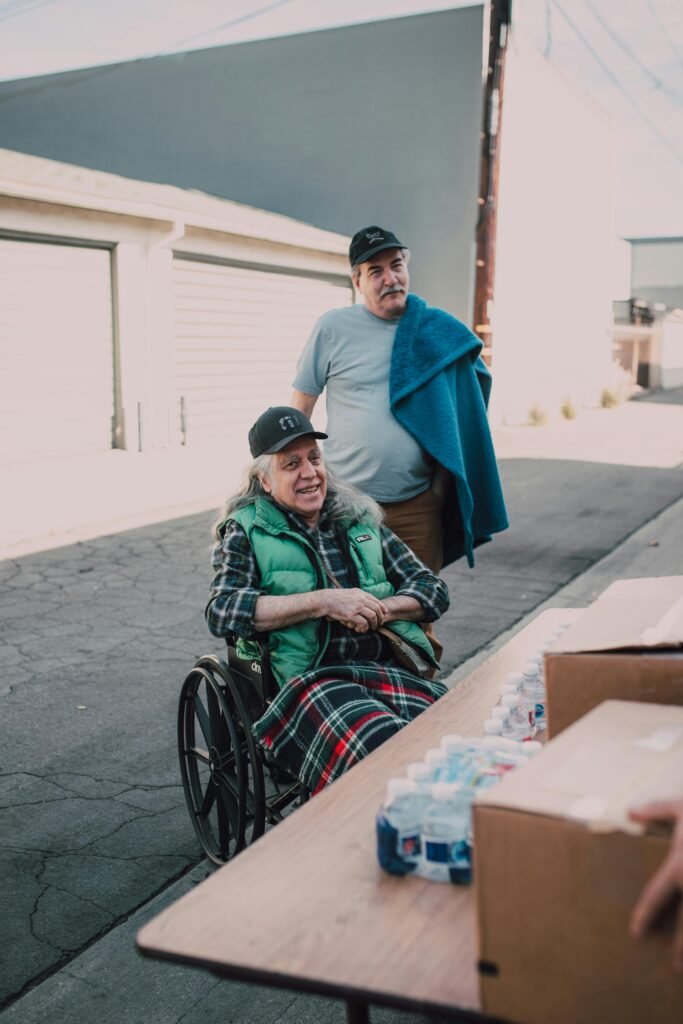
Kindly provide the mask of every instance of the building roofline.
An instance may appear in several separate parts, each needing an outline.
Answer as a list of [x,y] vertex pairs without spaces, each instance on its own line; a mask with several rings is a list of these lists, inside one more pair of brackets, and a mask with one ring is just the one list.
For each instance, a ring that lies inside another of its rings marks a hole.
[[626,236],[624,240],[631,243],[637,242],[654,243],[683,242],[683,236],[679,235],[673,236]]
[[350,238],[286,216],[199,191],[166,184],[152,183],[0,148],[0,195],[168,223],[182,222],[189,227],[204,229],[347,257]]

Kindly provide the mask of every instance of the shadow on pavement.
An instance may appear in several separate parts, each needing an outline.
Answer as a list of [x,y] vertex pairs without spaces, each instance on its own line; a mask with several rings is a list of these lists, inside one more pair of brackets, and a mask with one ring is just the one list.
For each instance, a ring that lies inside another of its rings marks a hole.
[[683,405],[683,387],[674,389],[660,389],[651,391],[647,391],[632,397],[630,401],[641,403],[648,403],[672,405]]
[[558,460],[515,459],[501,461],[500,466],[511,526],[475,552],[476,563],[473,571],[462,560],[442,573],[450,589],[451,607],[436,628],[446,651],[441,667],[445,675],[610,551],[639,528],[683,495],[683,471]]

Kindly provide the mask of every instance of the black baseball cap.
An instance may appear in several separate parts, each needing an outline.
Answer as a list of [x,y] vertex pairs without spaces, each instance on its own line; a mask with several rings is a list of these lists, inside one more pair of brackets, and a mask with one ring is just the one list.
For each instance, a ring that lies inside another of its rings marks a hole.
[[354,235],[350,245],[349,253],[350,265],[354,267],[368,260],[380,251],[391,248],[402,249],[408,248],[401,243],[393,233],[375,225],[361,229]]
[[292,441],[302,436],[311,435],[316,438],[325,439],[329,435],[315,430],[310,421],[302,412],[292,407],[270,407],[259,417],[251,428],[248,437],[251,455],[255,458],[263,454],[272,454],[279,451]]

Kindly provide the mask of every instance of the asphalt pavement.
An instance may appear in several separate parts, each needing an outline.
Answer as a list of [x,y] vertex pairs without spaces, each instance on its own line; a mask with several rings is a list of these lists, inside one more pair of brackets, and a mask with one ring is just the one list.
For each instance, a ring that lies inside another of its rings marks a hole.
[[[202,614],[208,584],[211,513],[203,513],[0,562],[0,696],[3,724],[0,772],[0,852],[4,882],[0,904],[4,927],[0,998],[0,1024],[30,1024],[50,1018],[69,1024],[85,1021],[203,1024],[343,1021],[343,1007],[335,1001],[216,980],[204,972],[142,960],[132,942],[139,925],[207,873],[185,811],[175,752],[175,708],[182,679],[200,653],[221,648],[207,633]],[[683,392],[541,428],[511,428],[496,439],[512,528],[478,550],[475,570],[458,564],[445,570],[453,604],[438,628],[447,652],[443,670],[451,685],[544,606],[584,606],[613,579],[628,576],[683,574]],[[418,1024],[420,1016],[373,1009],[373,1022]]]

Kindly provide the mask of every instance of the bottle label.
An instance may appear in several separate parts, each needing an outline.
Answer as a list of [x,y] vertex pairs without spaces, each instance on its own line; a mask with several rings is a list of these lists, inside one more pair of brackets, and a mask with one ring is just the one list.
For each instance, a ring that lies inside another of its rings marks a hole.
[[436,839],[430,839],[425,836],[425,859],[431,863],[444,864],[449,863],[452,844],[446,840]]
[[472,874],[471,861],[471,851],[470,844],[465,840],[461,840],[454,844],[451,851],[451,863],[449,867],[449,876],[452,883],[459,884],[470,884]]
[[399,832],[397,837],[398,853],[405,861],[418,860],[421,850],[420,836],[419,831],[412,830],[405,832]]
[[401,839],[398,832],[386,819],[381,812],[377,815],[376,824],[377,856],[380,865],[387,873],[400,876],[408,874],[415,870],[418,858],[406,858],[400,853]]

